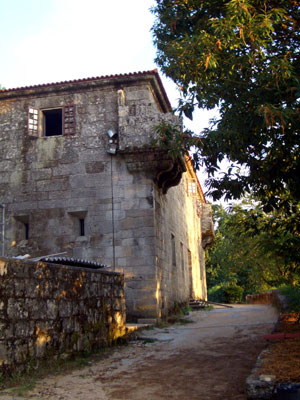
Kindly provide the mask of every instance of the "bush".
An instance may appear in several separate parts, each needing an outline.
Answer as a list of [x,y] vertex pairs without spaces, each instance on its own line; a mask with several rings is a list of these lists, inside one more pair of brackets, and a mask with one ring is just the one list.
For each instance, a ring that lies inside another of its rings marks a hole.
[[208,290],[208,300],[210,301],[217,302],[221,303],[225,301],[224,298],[224,293],[223,288],[221,285],[217,285],[209,289]]
[[279,289],[280,293],[285,297],[288,303],[289,310],[292,311],[300,311],[300,289],[296,287],[290,286],[281,286]]
[[240,302],[242,300],[243,292],[243,288],[237,285],[229,285],[223,289],[225,302],[230,303]]
[[231,283],[232,284],[228,283],[221,285],[217,285],[213,287],[208,290],[208,298],[210,301],[224,303],[230,303],[239,302],[242,300],[243,292],[243,288],[235,284]]

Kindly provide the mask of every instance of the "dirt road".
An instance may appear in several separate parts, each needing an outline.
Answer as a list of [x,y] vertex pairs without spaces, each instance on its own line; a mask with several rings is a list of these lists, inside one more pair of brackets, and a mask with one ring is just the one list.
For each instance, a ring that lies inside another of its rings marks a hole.
[[[153,400],[228,400],[232,399],[239,400],[246,399],[244,391],[244,383],[264,345],[263,335],[271,331],[277,319],[277,314],[271,307],[259,305],[237,305],[232,309],[218,308],[208,312],[201,311],[193,312],[187,318],[194,322],[181,325],[177,324],[167,328],[147,330],[140,333],[141,339],[115,350],[109,357],[82,370],[75,371],[69,375],[50,377],[39,382],[32,392],[26,394],[26,399],[61,400]],[[7,397],[6,400],[12,400],[14,397]]]

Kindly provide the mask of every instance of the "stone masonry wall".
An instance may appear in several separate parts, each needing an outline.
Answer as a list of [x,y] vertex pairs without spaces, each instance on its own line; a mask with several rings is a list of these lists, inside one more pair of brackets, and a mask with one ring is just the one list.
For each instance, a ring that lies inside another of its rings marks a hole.
[[253,295],[247,295],[246,298],[246,303],[249,304],[275,304],[279,301],[277,299],[278,295],[277,290],[273,290]]
[[197,202],[199,207],[204,206],[204,198],[200,196],[190,196],[188,193],[188,180],[196,177],[188,170],[183,176],[179,185],[170,189],[166,195],[162,195],[159,190],[155,190],[155,210],[157,254],[156,262],[157,268],[157,281],[156,296],[158,303],[158,309],[161,310],[162,316],[166,315],[175,303],[181,304],[187,303],[190,298],[195,298],[206,299],[207,295],[205,265],[205,253],[202,246],[201,217],[201,212],[197,211]]
[[[128,245],[123,249],[120,241],[113,254],[113,221],[115,225],[115,231],[122,229],[128,230],[127,210],[142,212],[149,209],[149,191],[141,177],[133,177],[127,169],[124,157],[119,154],[112,156],[107,153],[108,140],[107,129],[119,130],[118,99],[118,89],[110,85],[83,91],[52,92],[42,95],[33,95],[0,101],[0,204],[5,205],[6,216],[5,233],[5,255],[12,256],[28,253],[34,256],[62,252],[74,257],[93,260],[110,266],[118,262],[113,256],[124,258]],[[65,106],[75,104],[76,134],[68,136],[34,137],[28,135],[27,126],[28,110],[30,106],[42,110]],[[135,104],[142,108],[144,103],[154,113],[162,114],[146,86],[135,84],[125,90],[129,107],[133,110]],[[145,127],[142,122],[141,110],[136,110],[134,129],[142,134]],[[80,236],[79,225],[79,218],[85,218],[85,234]],[[25,223],[29,228],[29,239],[25,238]],[[124,142],[121,131],[119,141]]]
[[0,370],[4,375],[9,374],[14,370],[24,370],[30,362],[53,356],[60,356],[65,357],[75,352],[94,349],[108,344],[125,332],[125,316],[124,279],[123,275],[102,270],[96,270],[47,264],[42,262],[34,263],[4,258],[0,258]]
[[[127,311],[134,318],[155,318],[160,316],[163,298],[167,297],[166,303],[186,297],[187,272],[183,274],[178,270],[169,271],[169,239],[171,231],[175,233],[178,244],[183,243],[184,262],[187,269],[187,251],[191,245],[184,236],[191,233],[194,249],[192,249],[193,264],[198,265],[198,236],[200,225],[195,221],[194,231],[187,229],[186,214],[182,216],[185,192],[182,186],[172,188],[165,199],[154,184],[157,170],[168,168],[169,160],[165,166],[160,151],[151,146],[155,133],[155,128],[162,120],[180,127],[180,120],[172,114],[158,88],[156,78],[142,76],[142,78],[129,77],[42,87],[0,93],[0,204],[5,205],[5,256],[9,257],[28,253],[33,257],[62,252],[67,256],[95,261],[114,267],[115,271],[124,273]],[[45,110],[62,108],[73,104],[75,108],[76,131],[74,135],[44,136],[41,128],[38,138],[28,135],[28,111],[31,107],[37,109],[42,117]],[[108,154],[108,129],[118,133],[119,148],[116,154]],[[167,231],[165,239],[166,252],[156,247],[164,242],[157,241],[157,232]],[[158,219],[156,215],[156,201],[165,210],[163,219]],[[204,273],[195,272],[195,285]],[[84,220],[84,235],[81,231],[81,220]],[[189,219],[195,211],[188,211]],[[179,248],[178,261],[182,255]],[[160,292],[164,286],[164,295]]]
[[[156,304],[149,308],[148,299],[156,293],[155,274],[155,237],[153,199],[153,176],[146,176],[145,171],[131,173],[128,169],[126,154],[111,155],[107,153],[108,139],[107,130],[111,129],[119,134],[120,149],[142,147],[149,144],[150,137],[154,132],[153,128],[165,114],[161,110],[148,84],[136,82],[121,89],[113,85],[86,88],[82,91],[76,87],[63,91],[50,90],[45,94],[28,93],[0,101],[0,203],[5,205],[6,218],[5,229],[5,256],[13,256],[29,253],[32,257],[62,252],[71,257],[87,259],[114,266],[115,270],[126,273],[126,299],[128,312],[140,317],[156,314]],[[34,107],[40,110],[62,107],[71,104],[75,105],[76,130],[75,135],[68,136],[30,137],[27,129],[28,107]],[[85,233],[81,236],[79,221],[84,217]],[[30,233],[26,240],[26,225]]]

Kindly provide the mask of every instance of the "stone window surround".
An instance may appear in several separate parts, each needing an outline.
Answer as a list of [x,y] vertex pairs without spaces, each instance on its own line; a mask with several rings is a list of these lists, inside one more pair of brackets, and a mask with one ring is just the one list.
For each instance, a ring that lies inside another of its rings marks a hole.
[[[28,107],[27,126],[27,131],[29,136],[38,137],[52,137],[74,135],[76,134],[76,109],[74,104],[56,107],[40,108],[35,107],[31,106]],[[61,120],[62,131],[56,135],[46,135],[45,116],[44,112],[50,111],[52,110],[62,110],[62,122]]]
[[78,238],[85,238],[86,232],[86,219],[87,211],[85,210],[81,210],[77,211],[68,211],[67,214],[74,219],[74,229],[75,233]]
[[[30,215],[16,215],[15,214],[14,219],[16,223],[15,239],[22,240],[29,240],[30,231],[29,216]],[[23,233],[21,232],[22,230],[23,232]]]

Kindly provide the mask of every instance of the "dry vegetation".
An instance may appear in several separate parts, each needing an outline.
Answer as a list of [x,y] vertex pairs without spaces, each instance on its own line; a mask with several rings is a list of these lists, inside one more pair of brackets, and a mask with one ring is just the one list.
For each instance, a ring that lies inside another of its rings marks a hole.
[[284,339],[279,341],[275,340],[271,345],[271,351],[265,358],[262,365],[261,372],[262,373],[276,376],[276,381],[281,382],[287,382],[300,383],[300,312],[294,312],[292,313],[286,313],[281,316],[275,331],[277,333],[292,333],[296,334],[299,333],[299,337],[290,339]]

